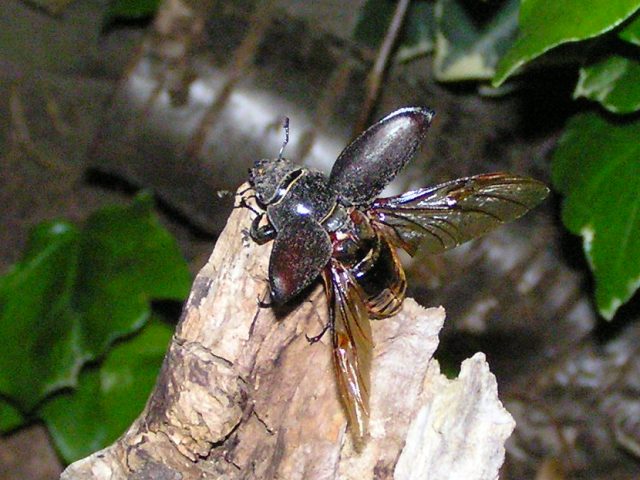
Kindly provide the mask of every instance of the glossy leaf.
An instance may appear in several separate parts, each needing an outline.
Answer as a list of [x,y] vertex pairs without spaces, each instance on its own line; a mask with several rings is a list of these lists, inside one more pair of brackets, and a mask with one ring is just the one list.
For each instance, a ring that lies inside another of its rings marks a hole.
[[619,307],[631,297],[640,284],[640,141],[640,121],[612,122],[594,113],[576,115],[569,123],[554,156],[552,170],[554,186],[565,196],[562,212],[563,222],[570,231],[583,237],[584,250],[596,280],[596,302],[600,312],[606,319],[611,319]]
[[[412,1],[408,9],[403,27],[398,42],[396,57],[398,61],[405,61],[411,58],[429,53],[433,49],[435,25],[433,1]],[[398,2],[387,0],[367,0],[362,8],[356,25],[352,35],[355,40],[374,49],[379,47],[384,38]]]
[[499,63],[493,82],[495,86],[500,85],[520,67],[553,48],[564,43],[589,39],[611,30],[622,23],[640,7],[640,0],[522,0],[519,19],[520,32],[516,41]]
[[585,97],[599,102],[608,110],[615,113],[630,113],[640,109],[640,56],[635,58],[613,55],[597,63],[584,67],[580,71],[580,77],[574,93],[574,98]]
[[103,354],[114,340],[141,327],[150,315],[150,299],[159,298],[181,300],[188,294],[190,275],[175,241],[153,216],[151,198],[140,195],[131,206],[106,208],[91,216],[81,230],[63,222],[50,222],[35,228],[23,259],[6,275],[0,278],[0,336],[5,341],[0,353],[0,393],[12,401],[26,414],[50,393],[63,387],[75,385],[82,364]]
[[634,18],[619,32],[619,37],[624,40],[635,45],[640,46],[640,14],[636,14]]
[[6,401],[0,400],[0,433],[8,432],[22,425],[25,420],[20,411]]
[[154,299],[183,300],[188,294],[191,282],[190,273],[174,238],[161,225],[153,213],[153,204],[150,195],[139,195],[130,207],[115,206],[103,209],[90,217],[84,228],[79,254],[80,261],[75,296],[76,306],[83,315],[83,332],[87,346],[94,356],[101,354],[112,341],[142,326],[149,314],[149,300]]
[[[477,26],[476,20],[458,0],[439,0],[436,6],[437,33],[436,38],[436,50],[434,59],[435,75],[439,81],[453,81],[487,79],[492,78],[495,72],[495,68],[500,58],[514,41],[516,35],[519,0],[508,0],[488,24],[482,27]],[[489,9],[491,4],[486,4]]]
[[0,279],[0,336],[3,340],[3,347],[0,351],[0,393],[11,399],[25,411],[29,410],[47,393],[64,385],[73,384],[75,375],[86,356],[80,346],[79,322],[75,311],[71,308],[72,286],[74,282],[80,233],[74,226],[60,222],[52,222],[40,225],[33,231],[23,260],[6,275]]
[[119,437],[141,412],[153,387],[173,331],[169,326],[159,320],[153,320],[132,338],[116,345],[109,353],[99,368],[91,367],[83,371],[79,378],[77,389],[59,394],[50,399],[41,409],[39,413],[48,427],[55,444],[65,461],[69,463],[107,446]]

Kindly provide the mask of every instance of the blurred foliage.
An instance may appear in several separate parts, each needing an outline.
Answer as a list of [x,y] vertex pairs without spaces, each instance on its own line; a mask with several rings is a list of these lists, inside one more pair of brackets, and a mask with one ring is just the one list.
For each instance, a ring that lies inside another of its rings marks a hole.
[[[570,121],[553,160],[554,185],[566,196],[562,214],[563,222],[569,230],[583,237],[584,250],[596,281],[596,303],[601,314],[608,319],[612,319],[619,307],[630,298],[640,285],[640,208],[640,196],[637,182],[640,162],[640,150],[637,146],[640,120],[636,117],[612,119],[601,112],[580,115]],[[633,42],[637,40],[639,0],[574,0],[563,2],[548,0],[524,0],[521,6],[519,22],[520,33],[517,40],[500,62],[494,81],[497,86],[524,65],[545,52],[564,43],[594,39],[576,46],[584,53],[585,59],[574,94],[575,98],[584,97],[597,102],[609,112],[624,114],[637,112],[640,107],[640,49]],[[593,60],[590,55],[591,50],[597,50],[597,60]],[[614,41],[620,38],[629,42]]]
[[555,153],[552,172],[554,185],[565,197],[563,209],[563,221],[569,230],[583,237],[585,251],[596,280],[596,303],[604,318],[611,319],[618,307],[629,299],[640,283],[640,122],[617,122],[595,113],[583,113],[572,118]]
[[[160,0],[110,0],[107,10],[106,19],[106,23],[116,20],[136,20],[150,17],[155,14],[160,4]],[[64,12],[67,7],[76,0],[27,0],[28,3],[53,15],[58,15]]]
[[567,0],[560,2],[553,0],[522,0],[519,16],[519,33],[518,38],[500,62],[494,80],[494,84],[499,84],[515,73],[517,69],[548,51],[562,44],[594,38],[616,28],[640,7],[639,0]]
[[635,45],[640,46],[640,15],[635,15],[633,19],[623,28],[619,31],[619,38]]
[[[406,20],[399,39],[396,57],[397,61],[403,61],[432,52],[434,45],[435,28],[434,5],[431,1],[412,1],[409,7]],[[372,48],[378,48],[381,44],[396,7],[396,2],[385,0],[367,0],[360,13],[358,22],[352,34],[355,40]]]
[[161,0],[111,0],[106,15],[106,24],[116,20],[135,20],[147,18],[153,16],[158,9]]
[[[44,417],[55,432],[53,436],[67,460],[77,458],[78,452],[66,435],[86,429],[84,411],[99,412],[108,392],[112,418],[131,418],[132,410],[140,410],[155,378],[159,362],[166,347],[168,336],[157,332],[160,326],[133,336],[151,317],[151,299],[183,300],[188,293],[191,281],[190,274],[174,238],[162,227],[153,213],[153,202],[149,195],[141,194],[130,205],[107,207],[91,215],[81,228],[62,221],[44,222],[33,229],[23,258],[0,279],[0,334],[3,342],[0,351],[0,394],[4,401],[0,406],[0,426],[5,432],[35,418]],[[123,422],[101,426],[106,432],[92,432],[91,448],[103,446],[116,435],[112,429],[122,430]],[[132,365],[122,360],[120,351],[128,352],[131,362],[138,362],[141,377],[132,382]],[[87,362],[107,359],[94,375],[80,370]],[[130,338],[115,350],[111,345],[123,337]],[[140,359],[146,361],[153,356],[153,369],[139,363]],[[141,344],[140,336],[151,343]],[[64,422],[58,421],[62,414],[66,415]]]
[[599,61],[587,64],[580,69],[580,76],[574,92],[574,98],[584,97],[601,103],[603,107],[611,112],[621,114],[632,113],[640,109],[640,52],[636,52],[635,56],[625,56],[614,53]]
[[87,368],[80,374],[77,389],[65,391],[53,397],[42,406],[38,414],[45,422],[58,449],[65,461],[70,463],[110,444],[118,438],[141,412],[153,387],[173,331],[171,327],[157,318],[153,318],[141,331],[126,341],[117,343],[108,353],[101,364]]
[[[431,12],[422,1],[415,1],[406,21],[408,31],[417,31],[416,22],[425,22],[422,35],[432,35],[434,75],[439,81],[490,80],[497,87],[545,53],[563,44],[575,43],[572,54],[558,56],[545,65],[545,57],[535,62],[538,68],[560,63],[566,68],[576,68],[577,58],[583,59],[573,97],[596,101],[606,112],[582,114],[570,122],[553,161],[555,187],[567,197],[563,206],[563,221],[569,230],[584,237],[584,249],[596,281],[596,300],[600,313],[610,320],[619,306],[628,300],[640,285],[640,253],[636,239],[640,237],[640,201],[637,182],[625,180],[637,177],[640,153],[636,146],[640,123],[637,115],[614,119],[606,113],[631,114],[640,110],[640,0],[507,0],[500,2],[470,2],[463,0],[434,0],[432,18],[424,19]],[[390,19],[394,2],[382,0],[368,0],[354,35],[357,40],[383,38]],[[405,35],[400,41],[399,52],[417,41]],[[416,4],[424,9],[419,17],[416,13]],[[613,172],[622,180],[614,181]],[[420,42],[430,44],[425,37]]]
[[486,24],[479,25],[471,12],[467,11],[461,3],[455,0],[438,1],[436,7],[436,19],[437,25],[436,46],[434,58],[434,75],[438,81],[488,80],[493,77],[497,63],[513,41],[517,30],[518,0],[507,0],[495,13]]

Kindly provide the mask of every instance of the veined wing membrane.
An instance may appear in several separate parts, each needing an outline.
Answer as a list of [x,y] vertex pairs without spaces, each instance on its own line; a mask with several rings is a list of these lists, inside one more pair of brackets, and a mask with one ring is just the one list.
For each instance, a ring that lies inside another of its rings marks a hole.
[[431,253],[439,253],[484,234],[504,223],[520,217],[543,200],[548,195],[548,188],[542,183],[532,179],[506,173],[479,175],[455,180],[432,187],[416,190],[397,196],[375,200],[369,212],[374,221],[391,229],[397,240],[399,245],[413,255],[419,247]]
[[364,437],[367,431],[369,411],[370,375],[372,352],[372,343],[370,322],[362,290],[348,270],[337,261],[332,259],[330,266],[323,273],[331,317],[334,365],[337,375],[338,388],[344,404],[352,430],[360,441]]

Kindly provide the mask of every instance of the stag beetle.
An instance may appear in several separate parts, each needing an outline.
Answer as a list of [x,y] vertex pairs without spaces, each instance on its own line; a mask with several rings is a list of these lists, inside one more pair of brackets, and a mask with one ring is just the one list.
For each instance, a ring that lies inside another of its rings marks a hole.
[[[250,235],[259,245],[274,240],[268,271],[272,302],[277,305],[285,304],[322,275],[330,311],[328,326],[331,331],[338,386],[352,427],[357,438],[362,439],[366,433],[369,413],[370,370],[372,351],[370,319],[382,319],[398,313],[405,296],[406,278],[396,250],[400,247],[412,255],[420,248],[432,253],[439,253],[486,233],[503,223],[520,217],[543,200],[549,192],[545,185],[533,179],[506,173],[483,174],[464,178],[386,198],[377,198],[383,189],[412,158],[422,142],[434,115],[432,109],[410,106],[394,111],[367,129],[343,150],[337,159],[329,175],[297,165],[282,156],[288,137],[288,122],[285,141],[277,158],[258,160],[250,170],[249,181],[261,210],[252,223]],[[266,224],[261,224],[266,214]]]

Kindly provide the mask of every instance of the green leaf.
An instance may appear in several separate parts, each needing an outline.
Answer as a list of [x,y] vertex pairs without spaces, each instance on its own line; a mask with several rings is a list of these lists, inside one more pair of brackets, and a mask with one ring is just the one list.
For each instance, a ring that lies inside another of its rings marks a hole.
[[579,80],[574,93],[574,98],[585,97],[599,102],[608,110],[615,113],[630,113],[640,109],[640,63],[637,58],[628,58],[617,55],[613,55],[605,59],[591,65],[581,68]]
[[458,0],[439,0],[436,6],[436,20],[437,24],[436,49],[434,60],[435,74],[436,78],[441,81],[454,81],[488,79],[492,78],[495,72],[495,68],[500,58],[514,41],[517,29],[518,0],[508,0],[502,8],[497,12],[489,23],[482,27],[478,27],[474,19]]
[[48,427],[57,448],[66,462],[70,463],[107,446],[117,439],[141,412],[153,387],[173,330],[155,318],[140,332],[132,338],[118,344],[108,354],[104,362],[99,368],[92,367],[82,371],[76,391],[58,394],[45,403],[39,412]]
[[640,15],[636,14],[635,18],[632,19],[619,33],[619,37],[624,40],[635,45],[640,46]]
[[630,298],[640,285],[640,141],[640,121],[612,122],[594,113],[576,115],[569,123],[554,155],[552,173],[554,185],[565,197],[563,204],[562,218],[565,225],[570,231],[583,237],[584,250],[596,280],[596,302],[601,315],[610,320],[619,307]]
[[103,355],[113,341],[141,327],[149,316],[151,299],[160,298],[181,300],[186,297],[190,283],[190,275],[175,241],[153,215],[151,198],[139,195],[131,206],[107,208],[92,215],[81,230],[62,222],[49,222],[35,228],[22,261],[0,280],[0,336],[4,343],[0,353],[0,393],[15,404],[24,413],[28,413],[48,394],[63,387],[75,385],[78,373],[83,363]]
[[149,314],[149,300],[154,299],[183,300],[188,294],[191,282],[190,274],[175,240],[160,224],[153,214],[153,202],[149,195],[139,195],[130,207],[108,207],[92,215],[86,222],[79,251],[80,262],[75,293],[75,306],[83,315],[82,322],[84,342],[94,358],[101,353],[116,339],[142,326]]
[[23,424],[25,420],[20,411],[10,404],[4,400],[0,399],[0,432],[5,433],[15,429]]
[[555,47],[564,43],[588,39],[609,31],[619,25],[640,7],[640,0],[522,0],[519,21],[520,33],[515,43],[499,63],[493,82],[494,86],[500,85],[521,66]]
[[134,20],[153,16],[157,11],[161,0],[111,0],[106,16],[109,21],[115,19],[125,19]]
[[[434,31],[435,29],[434,8],[432,1],[419,1],[413,0],[409,6],[398,44],[396,55],[396,61],[405,61],[411,58],[429,53],[433,48]],[[352,37],[358,42],[369,46],[374,49],[381,45],[396,8],[397,2],[388,0],[367,0],[360,11],[359,17],[353,32]]]
[[51,222],[40,225],[33,230],[23,260],[5,276],[0,278],[0,336],[4,344],[0,351],[0,393],[14,401],[26,412],[33,407],[42,396],[60,386],[73,383],[73,379],[84,359],[79,347],[79,323],[75,312],[70,308],[71,298],[71,289],[76,273],[79,231],[71,225],[61,222]]

